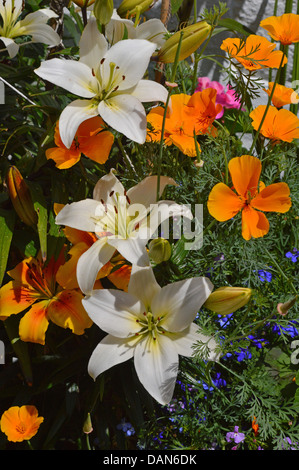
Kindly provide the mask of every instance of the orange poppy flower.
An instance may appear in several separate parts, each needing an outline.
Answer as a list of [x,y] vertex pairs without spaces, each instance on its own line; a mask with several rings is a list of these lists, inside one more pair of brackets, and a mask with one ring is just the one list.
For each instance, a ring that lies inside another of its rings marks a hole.
[[[171,111],[168,109],[165,121],[164,138],[165,145],[175,145],[185,154],[191,157],[197,156],[194,139],[194,132],[198,135],[206,134],[210,132],[215,133],[215,128],[211,125],[222,108],[221,104],[216,104],[216,100],[217,90],[208,88],[200,92],[195,93],[191,96],[186,94],[175,94],[171,96]],[[147,117],[148,122],[152,126],[153,130],[148,130],[147,137],[147,141],[152,141],[159,142],[161,138],[162,123],[164,112],[164,108],[160,107],[155,107],[149,113]]]
[[80,159],[82,154],[94,161],[100,164],[105,163],[109,156],[110,151],[114,141],[114,137],[112,133],[107,130],[103,121],[99,116],[96,116],[86,120],[80,124],[72,144],[69,150],[62,142],[59,131],[59,121],[57,121],[55,129],[54,140],[56,147],[50,148],[46,150],[46,158],[54,160],[56,165],[60,169],[66,169],[71,167],[77,163]]
[[13,280],[1,287],[0,292],[0,317],[4,320],[11,315],[19,313],[30,307],[29,311],[21,318],[19,326],[19,333],[21,340],[34,343],[45,344],[45,336],[50,320],[57,325],[63,328],[70,328],[73,333],[79,335],[83,334],[86,328],[89,328],[93,324],[82,305],[83,294],[79,290],[73,289],[64,289],[57,283],[57,272],[59,268],[65,261],[63,249],[56,261],[53,256],[46,266],[41,260],[39,256],[36,260],[33,256],[22,261],[12,270],[7,272]]
[[259,425],[256,422],[256,418],[255,416],[252,422],[252,428],[254,432],[254,435],[257,436],[258,434]]
[[[265,68],[279,68],[282,59],[283,51],[275,50],[276,44],[272,43],[262,36],[254,35],[249,35],[245,42],[238,38],[227,38],[222,42],[221,49],[226,51],[232,57],[242,64],[247,70],[252,71]],[[287,58],[285,55],[282,65],[283,67],[287,62]]]
[[235,192],[223,183],[219,183],[214,186],[209,196],[207,206],[210,213],[217,221],[226,221],[233,217],[242,210],[242,235],[245,240],[249,240],[252,237],[257,238],[262,237],[268,233],[269,229],[269,224],[268,220],[262,211],[286,213],[291,206],[290,191],[288,186],[285,182],[271,184],[267,187],[259,180],[262,166],[260,160],[256,157],[248,155],[243,155],[240,157],[235,157],[229,161],[229,170]]
[[[68,252],[69,258],[66,262],[59,267],[56,276],[57,283],[65,289],[74,289],[79,288],[77,280],[76,271],[78,261],[81,255],[89,249],[98,239],[95,234],[83,231],[66,226],[63,230],[66,237],[71,243],[73,245]],[[129,283],[131,272],[131,265],[127,264],[124,258],[118,252],[117,251],[109,262],[104,265],[99,272],[97,277],[97,281],[94,287],[96,289],[102,288],[101,279],[106,278],[117,288],[126,291]],[[54,206],[54,210],[57,215],[64,205],[55,203]]]
[[[263,136],[276,142],[280,141],[289,142],[299,138],[299,120],[295,114],[286,109],[278,109],[274,106],[270,106],[268,110],[260,131]],[[255,130],[258,130],[259,126],[264,114],[267,105],[260,105],[252,111],[249,115],[253,121],[252,120],[252,125]]]
[[37,433],[41,423],[44,421],[44,418],[38,416],[38,411],[35,406],[28,405],[20,406],[15,406],[11,407],[2,414],[0,422],[0,427],[2,432],[6,434],[8,440],[14,442],[21,442],[25,440],[29,440]]
[[[297,104],[299,101],[299,95],[293,89],[277,83],[275,87],[273,95],[271,100],[273,105],[277,108],[280,108],[285,105],[292,104],[290,103]],[[269,86],[268,89],[269,90],[265,89],[263,90],[270,96],[273,88],[274,82],[269,82]]]
[[292,13],[286,13],[280,16],[272,16],[265,19],[260,22],[260,26],[265,29],[274,40],[279,41],[284,45],[289,45],[295,43],[299,41],[299,15]]

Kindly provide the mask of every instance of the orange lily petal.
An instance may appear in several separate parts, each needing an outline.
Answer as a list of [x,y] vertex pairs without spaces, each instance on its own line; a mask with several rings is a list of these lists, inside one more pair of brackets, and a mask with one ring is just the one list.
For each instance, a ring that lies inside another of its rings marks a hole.
[[299,31],[298,27],[299,21],[299,15],[292,13],[286,13],[280,16],[272,16],[265,19],[260,22],[260,26],[267,30],[270,36],[275,40],[280,42],[285,45],[289,45],[295,43],[299,41]]
[[254,238],[258,238],[262,237],[268,233],[269,229],[269,222],[265,215],[261,212],[255,210],[248,205],[243,209],[242,214],[242,235],[245,240],[250,240],[252,236]]
[[130,279],[132,267],[128,265],[124,265],[110,274],[109,273],[108,278],[117,288],[122,290],[127,291],[128,288],[128,284]]
[[3,413],[0,423],[2,433],[5,433],[9,441],[16,442],[20,442],[31,439],[37,432],[41,423],[43,422],[44,418],[42,417],[38,417],[38,413],[37,409],[33,406],[29,405],[25,405],[21,407],[15,406],[11,407]]
[[49,322],[47,316],[47,308],[49,304],[49,300],[44,300],[34,304],[26,314],[21,318],[19,326],[19,332],[21,340],[27,342],[31,342],[40,344],[45,345],[45,334],[48,327]]
[[228,186],[223,183],[219,183],[215,185],[210,193],[208,200],[207,205],[209,212],[216,220],[220,221],[224,221],[228,220],[236,215],[240,211],[244,204],[241,199],[241,198],[236,195]]
[[3,320],[13,314],[17,314],[21,312],[33,304],[37,300],[38,296],[36,292],[28,287],[17,281],[10,281],[1,287],[0,292],[0,316]]
[[60,266],[56,274],[56,280],[59,285],[65,289],[71,289],[78,288],[78,284],[76,274],[76,270],[79,257],[86,251],[89,249],[89,245],[83,242],[79,242],[70,249],[68,253],[71,257],[65,263]]
[[57,325],[63,328],[70,328],[73,333],[79,335],[83,334],[86,328],[88,328],[92,325],[92,321],[88,316],[82,304],[83,295],[79,292],[75,290],[63,290],[50,302],[47,309],[47,313],[50,320]]
[[260,192],[257,195],[251,202],[251,206],[257,209],[264,211],[270,211],[284,213],[288,211],[291,207],[290,190],[287,184],[283,182],[272,184],[265,188]]
[[249,155],[242,155],[241,157],[237,157],[233,158],[229,161],[228,167],[232,178],[233,185],[238,194],[246,198],[249,190],[252,196],[255,194],[258,188],[258,184],[262,167],[260,160],[256,157]]

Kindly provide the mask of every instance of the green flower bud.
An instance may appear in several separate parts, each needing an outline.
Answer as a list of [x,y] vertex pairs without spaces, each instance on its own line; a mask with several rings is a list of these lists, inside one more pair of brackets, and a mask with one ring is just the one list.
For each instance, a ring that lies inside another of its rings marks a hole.
[[118,15],[123,18],[127,18],[136,16],[137,14],[139,15],[143,13],[149,9],[155,2],[154,0],[123,0],[119,6],[117,10]]
[[22,176],[19,170],[15,166],[11,166],[9,170],[7,175],[6,182],[9,196],[16,212],[20,218],[26,225],[31,226],[35,226],[37,223],[37,214],[34,208],[29,187],[28,186]]
[[202,21],[197,23],[189,25],[186,27],[176,32],[169,38],[165,42],[158,53],[157,60],[163,63],[173,63],[175,60],[177,48],[179,44],[182,30],[183,34],[181,45],[179,57],[179,61],[181,61],[188,57],[197,50],[208,36],[211,30],[211,26],[205,21]]
[[233,312],[247,304],[251,296],[252,292],[251,288],[233,287],[220,287],[210,294],[203,306],[208,309],[212,311],[220,314],[224,316]]
[[171,255],[171,247],[170,243],[166,239],[159,237],[150,242],[149,245],[149,257],[155,262],[153,263],[159,264],[170,259]]
[[113,0],[95,0],[95,2],[93,10],[94,15],[99,23],[104,26],[108,24],[112,16],[114,7],[113,4]]

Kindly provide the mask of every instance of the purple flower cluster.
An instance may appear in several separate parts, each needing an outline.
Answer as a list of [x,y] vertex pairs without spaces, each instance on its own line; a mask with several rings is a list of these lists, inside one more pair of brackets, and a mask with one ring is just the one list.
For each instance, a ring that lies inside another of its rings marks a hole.
[[285,255],[287,258],[292,259],[290,260],[294,263],[298,261],[297,260],[299,255],[299,250],[298,250],[295,248],[294,247],[292,251],[288,251]]
[[212,88],[217,90],[216,103],[221,104],[223,108],[220,112],[216,117],[217,120],[222,117],[224,113],[224,109],[239,108],[241,104],[239,98],[237,98],[235,93],[233,89],[229,85],[225,87],[217,81],[212,81],[207,77],[199,77],[198,80],[198,85],[195,92],[199,92],[207,88]]

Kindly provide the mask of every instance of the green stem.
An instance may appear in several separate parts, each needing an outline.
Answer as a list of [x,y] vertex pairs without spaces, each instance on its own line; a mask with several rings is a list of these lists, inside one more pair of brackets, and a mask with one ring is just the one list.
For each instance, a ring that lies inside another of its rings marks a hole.
[[246,97],[249,86],[252,71],[249,71],[247,79],[247,82],[245,87],[244,92],[242,95],[242,99],[236,116],[235,119],[233,126],[230,133],[232,135],[234,131],[238,121],[243,106],[246,100]]
[[[161,132],[161,136],[159,150],[158,164],[157,177],[157,188],[156,195],[158,201],[160,197],[160,187],[161,169],[163,153],[164,141],[164,136],[166,119],[168,107],[171,96],[172,90],[168,94],[166,101],[165,106],[162,122]],[[182,30],[181,32],[174,63],[172,70],[172,73],[170,81],[173,83],[174,82],[178,65],[180,52],[184,31]]]
[[298,293],[292,282],[290,280],[285,274],[282,270],[281,268],[275,259],[272,255],[267,249],[265,246],[264,248],[263,248],[269,257],[275,265],[277,269],[285,280],[289,283],[293,292],[297,295]]
[[84,26],[86,26],[88,21],[87,16],[87,8],[86,6],[82,6],[81,9],[83,21]]
[[284,48],[283,46],[282,52],[282,56],[281,60],[272,89],[269,97],[268,100],[262,119],[257,130],[250,149],[248,154],[252,153],[255,146],[258,138],[267,113],[270,106],[271,102],[275,89],[277,83],[279,83],[279,80],[281,72],[283,61],[285,56],[284,52]]

